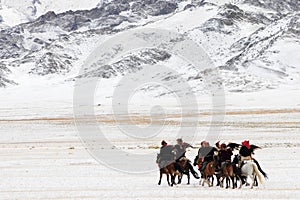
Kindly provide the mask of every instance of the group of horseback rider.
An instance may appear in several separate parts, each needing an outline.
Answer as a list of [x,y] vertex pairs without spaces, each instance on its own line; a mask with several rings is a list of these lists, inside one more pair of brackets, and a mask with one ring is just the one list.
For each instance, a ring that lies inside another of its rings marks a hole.
[[[254,145],[250,145],[249,141],[245,140],[241,144],[234,143],[230,143],[226,145],[225,143],[220,144],[220,141],[215,144],[215,147],[210,146],[209,142],[205,141],[201,141],[201,146],[198,151],[198,153],[194,160],[193,164],[194,166],[198,165],[199,170],[203,179],[203,172],[207,164],[212,161],[216,161],[216,171],[221,171],[223,167],[227,164],[231,164],[232,160],[231,158],[235,149],[239,151],[239,157],[238,166],[236,170],[240,170],[243,164],[243,161],[250,160],[256,163],[259,170],[262,171],[264,176],[266,177],[266,175],[261,169],[258,162],[253,158],[254,150],[260,147]],[[179,138],[176,145],[168,145],[166,141],[162,140],[161,145],[160,152],[157,158],[157,162],[160,168],[165,166],[172,162],[174,163],[176,169],[181,173],[186,173],[181,167],[179,163],[180,159],[186,159],[187,161],[188,167],[191,171],[194,177],[198,179],[200,178],[194,170],[190,160],[185,157],[186,149],[189,147],[194,148],[193,146],[185,142],[180,138]]]
[[160,152],[157,157],[157,162],[159,166],[159,168],[162,168],[173,162],[174,162],[175,168],[181,173],[185,173],[184,169],[180,166],[178,162],[182,159],[186,159],[187,161],[187,165],[189,169],[191,171],[195,178],[199,179],[198,175],[194,170],[190,160],[187,159],[185,155],[186,151],[186,149],[190,147],[193,148],[195,148],[193,146],[188,143],[184,142],[183,141],[181,138],[177,139],[177,144],[175,145],[168,145],[166,141],[162,140],[161,145]]

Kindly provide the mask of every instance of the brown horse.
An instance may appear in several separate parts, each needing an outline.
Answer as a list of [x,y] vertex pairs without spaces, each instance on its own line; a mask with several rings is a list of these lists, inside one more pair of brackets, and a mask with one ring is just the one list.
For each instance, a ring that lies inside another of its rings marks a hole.
[[[159,186],[161,183],[162,175],[165,174],[166,174],[167,178],[167,181],[169,186],[173,186],[175,183],[175,176],[179,174],[178,173],[176,169],[175,168],[174,162],[171,162],[164,166],[160,167],[160,178],[158,184]],[[171,182],[170,184],[169,178],[171,175]]]
[[202,181],[202,185],[203,187],[205,182],[206,182],[210,188],[212,186],[213,180],[210,182],[209,178],[212,177],[213,179],[213,175],[215,174],[216,165],[216,162],[214,161],[210,161],[206,166],[204,170],[203,171],[203,175],[202,179],[204,180],[200,180],[199,184],[201,184]]
[[234,170],[232,163],[229,161],[227,161],[223,163],[223,166],[221,166],[220,181],[220,186],[223,187],[224,180],[226,179],[226,188],[229,188],[230,184],[230,179],[232,180],[233,188],[233,189],[235,188],[235,184],[234,177],[235,177]]

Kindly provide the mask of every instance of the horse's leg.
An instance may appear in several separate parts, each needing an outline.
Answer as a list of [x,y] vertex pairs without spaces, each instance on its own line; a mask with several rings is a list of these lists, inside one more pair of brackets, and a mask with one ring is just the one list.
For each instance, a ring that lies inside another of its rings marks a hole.
[[254,177],[254,186],[258,186],[258,182],[256,174]]
[[232,189],[235,189],[236,188],[235,181],[235,177],[233,176],[231,176],[232,186],[233,184]]
[[[250,186],[250,183],[248,182],[249,178],[248,180],[249,174],[246,178],[245,176],[245,180],[246,186]],[[249,177],[252,179],[252,176]],[[253,180],[252,181],[253,183]]]
[[167,176],[167,180],[169,187],[170,185],[169,176],[168,172],[166,175]]
[[189,170],[187,174],[188,183],[187,183],[189,186],[190,182],[190,175]]
[[231,181],[231,177],[229,175],[227,178],[227,187],[225,188],[229,188],[231,186],[231,182],[229,181]]
[[251,189],[253,189],[254,183],[254,179],[255,179],[253,175],[251,175],[251,179],[252,181],[251,185]]
[[224,179],[226,178],[226,174],[225,167],[224,167],[220,169],[220,187],[223,188],[224,186]]
[[[212,181],[208,180],[209,187],[212,187],[213,185]],[[209,177],[212,178],[213,181],[213,176],[211,176]]]
[[225,181],[226,179],[225,183],[226,181],[226,188],[227,190],[229,186],[228,185],[228,176],[226,176]]
[[208,187],[210,187],[210,177],[208,175],[206,180],[207,180]]
[[240,189],[241,189],[243,184],[242,179],[241,175],[240,177],[239,175],[238,178],[240,182],[239,190]]
[[161,170],[160,172],[160,176],[158,184],[159,186],[161,184],[162,174]]
[[211,187],[210,178],[212,176],[208,175],[205,175],[205,182],[209,185],[207,186]]
[[240,177],[240,187],[238,188],[242,188],[242,186],[246,183],[243,183],[244,178],[242,177]]
[[[236,175],[235,178],[235,188],[238,188],[238,183],[239,175]],[[239,180],[240,182],[241,184],[241,180]]]
[[225,177],[223,176],[221,176],[220,179],[220,187],[223,188],[224,186],[224,181]]
[[175,174],[171,174],[171,186],[175,185],[175,177],[176,175]]
[[176,185],[175,181],[176,175],[177,174],[171,174],[171,186],[172,186]]
[[225,165],[223,168],[224,180],[225,178],[226,185],[226,189],[228,189],[229,185],[228,180],[229,182],[229,174],[228,167]]
[[181,184],[181,179],[182,181],[183,174],[179,174],[178,177],[178,184]]
[[237,178],[235,174],[234,176],[232,176],[233,185],[233,189],[237,188]]
[[216,186],[220,186],[220,175],[218,174],[216,174],[217,184]]
[[207,177],[204,173],[203,181],[202,182],[202,186],[204,186],[204,184],[207,178]]
[[204,177],[202,174],[202,173],[199,168],[200,175],[199,184],[200,186],[202,182]]

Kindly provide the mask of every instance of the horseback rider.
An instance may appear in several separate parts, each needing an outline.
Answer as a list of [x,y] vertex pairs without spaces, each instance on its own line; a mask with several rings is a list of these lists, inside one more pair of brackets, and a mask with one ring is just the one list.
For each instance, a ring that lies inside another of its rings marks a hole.
[[239,153],[241,156],[241,161],[247,160],[251,160],[252,159],[253,149],[252,151],[251,146],[249,140],[246,140],[242,142],[242,147],[240,149]]
[[253,149],[251,147],[249,140],[246,140],[242,142],[242,145],[239,151],[240,156],[240,160],[238,166],[240,168],[241,168],[245,160],[252,160]]
[[184,142],[183,142],[182,138],[179,138],[175,141],[177,141],[177,144],[175,146],[176,152],[176,156],[177,160],[178,160],[183,157],[187,157],[185,156],[186,150],[186,149],[190,147],[193,148],[193,146],[188,143]]
[[176,150],[174,146],[172,145],[168,145],[166,141],[164,139],[161,143],[160,153],[157,155],[157,159],[156,162],[159,166],[159,168],[162,168],[172,163],[174,163],[174,165],[175,169],[179,171],[180,173],[184,173],[184,171],[180,165],[176,162],[175,163],[176,155]]
[[192,165],[190,160],[186,158],[185,153],[186,153],[186,149],[190,147],[193,148],[193,146],[188,143],[184,142],[183,142],[182,138],[179,138],[176,140],[177,142],[176,146],[175,144],[176,156],[176,162],[180,162],[181,159],[185,159],[187,161],[187,165],[194,177],[198,179],[199,177],[197,173],[198,172],[195,172]]
[[202,166],[198,165],[201,173],[201,175],[206,166],[209,162],[213,161],[215,152],[217,152],[217,149],[213,147],[210,146],[208,142],[204,141],[202,141],[201,144],[201,146],[198,151],[198,155],[196,157],[194,161],[194,165],[197,165],[197,163],[200,159],[202,163]]
[[219,164],[221,171],[226,164],[230,164],[231,162],[231,157],[233,154],[231,149],[226,147],[228,146],[224,143],[223,142],[220,146],[220,149],[218,153],[219,159]]
[[200,166],[198,165],[198,161],[203,159],[202,158],[202,156],[200,159],[199,155],[203,155],[199,152],[202,152],[205,147],[205,141],[202,141],[201,143],[201,147],[199,148],[198,153],[195,158],[194,161],[193,165],[196,166],[197,164],[199,168]]
[[268,178],[267,174],[261,169],[260,165],[257,160],[253,158],[255,148],[256,149],[261,147],[259,147],[254,145],[250,145],[250,144],[249,140],[246,140],[242,142],[242,146],[239,151],[240,156],[240,160],[238,166],[240,168],[242,168],[243,164],[245,160],[252,160],[257,166],[259,170],[263,175],[266,178]]
[[175,157],[175,150],[173,145],[168,145],[166,141],[164,139],[161,143],[160,153],[158,154],[157,163],[159,164],[160,168],[164,166],[162,165],[166,165],[166,164],[171,162],[174,161]]

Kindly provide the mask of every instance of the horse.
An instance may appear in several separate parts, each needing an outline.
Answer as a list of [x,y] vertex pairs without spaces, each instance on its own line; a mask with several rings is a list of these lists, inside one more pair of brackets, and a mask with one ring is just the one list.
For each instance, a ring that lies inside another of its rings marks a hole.
[[[255,176],[257,176],[259,180],[260,183],[263,184],[263,177],[261,173],[259,171],[257,166],[255,162],[251,160],[247,160],[249,161],[244,161],[246,162],[241,168],[241,173],[242,175],[248,177],[249,175],[252,180],[251,189],[253,189]],[[241,188],[242,184],[240,187]]]
[[187,175],[188,183],[187,183],[189,186],[190,182],[190,173],[188,172],[192,171],[191,172],[196,179],[199,179],[197,172],[195,172],[195,171],[189,162],[191,162],[185,157],[181,157],[177,162],[181,167],[184,171],[184,173],[179,173],[178,178],[178,184],[180,184],[183,176],[184,174]]
[[[168,185],[171,186],[175,185],[175,177],[178,173],[174,162],[170,162],[165,165],[161,165],[160,168],[160,176],[158,184],[159,186],[161,183],[162,175],[165,174],[166,174],[167,178]],[[169,177],[170,175],[171,177],[171,182],[170,184]]]
[[[257,176],[258,178],[260,183],[263,184],[263,174],[267,179],[267,175],[263,172],[264,174],[261,173],[256,163],[254,160],[245,160],[244,163],[241,168],[240,171],[238,169],[237,177],[240,179],[241,183],[239,188],[241,188],[245,181],[242,179],[246,179],[246,181],[248,177],[250,177],[252,181],[251,185],[251,189],[253,189],[254,186],[257,181]],[[233,158],[233,163],[238,164],[239,160],[239,155],[235,155],[234,160]],[[248,184],[247,181],[246,183]]]
[[[246,180],[247,176],[243,175],[240,168],[239,170],[236,166],[236,164],[237,166],[240,160],[240,155],[235,155],[233,160],[234,166],[236,169],[234,170],[236,174],[237,179],[240,179],[241,183],[242,182],[240,186],[241,188],[241,185],[245,183],[245,178]],[[262,169],[257,161],[258,160],[252,159],[251,161],[255,164],[256,164],[257,167],[259,172],[263,175],[265,179],[268,179],[268,176],[267,175]],[[258,183],[257,176],[254,176],[254,181],[253,185],[256,186],[258,186]],[[246,183],[246,185],[249,185],[249,183]]]
[[[241,173],[241,169],[237,167],[239,166],[238,165],[240,161],[240,155],[238,154],[237,153],[234,157],[232,164],[234,168],[233,167],[234,171],[234,174],[235,172],[236,178],[235,187],[237,187],[237,180],[238,180],[242,183],[240,184],[244,184],[245,181],[243,180],[247,177],[243,177]],[[241,185],[240,186],[241,188]]]
[[220,180],[220,186],[223,187],[224,185],[224,181],[226,178],[226,189],[229,188],[230,184],[230,179],[232,180],[233,188],[234,190],[235,186],[235,182],[234,179],[235,177],[234,168],[233,164],[229,161],[225,161],[227,162],[224,162],[223,166],[221,166],[220,175],[219,174]]
[[[176,175],[180,176],[182,174],[186,173],[179,163],[174,160],[170,159],[166,160],[162,160],[160,154],[157,154],[156,162],[158,165],[160,173],[160,178],[158,184],[159,186],[161,183],[162,175],[165,174],[166,174],[168,183],[168,185],[173,186],[173,185],[177,183],[175,183],[175,179]],[[169,181],[169,180],[169,176],[171,176],[171,185]]]
[[[202,181],[202,185],[203,187],[205,182],[206,182],[210,188],[213,184],[213,176],[215,173],[216,167],[216,163],[215,161],[211,161],[209,162],[208,162],[203,171],[203,178],[202,176],[203,181],[200,179],[199,185],[200,183],[200,186]],[[212,181],[210,182],[209,178],[212,178]],[[199,167],[201,164],[202,163],[199,163]]]

